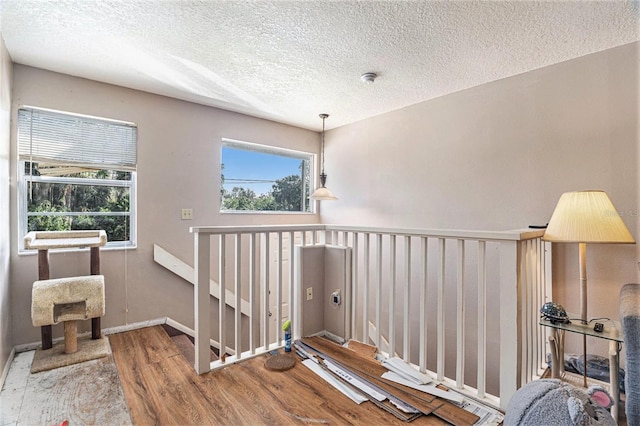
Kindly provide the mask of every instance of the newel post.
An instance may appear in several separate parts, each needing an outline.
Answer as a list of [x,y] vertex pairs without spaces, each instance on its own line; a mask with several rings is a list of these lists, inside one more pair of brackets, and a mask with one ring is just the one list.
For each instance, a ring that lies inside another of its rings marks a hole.
[[519,387],[520,379],[520,357],[521,343],[519,334],[521,319],[519,291],[520,281],[520,265],[518,261],[520,257],[520,245],[518,241],[501,241],[500,246],[500,395],[500,405],[502,409],[506,409],[510,399]]
[[194,233],[194,304],[195,348],[195,363],[194,368],[199,375],[210,371],[210,300],[209,296],[210,266],[210,235],[206,233],[201,233],[196,230]]

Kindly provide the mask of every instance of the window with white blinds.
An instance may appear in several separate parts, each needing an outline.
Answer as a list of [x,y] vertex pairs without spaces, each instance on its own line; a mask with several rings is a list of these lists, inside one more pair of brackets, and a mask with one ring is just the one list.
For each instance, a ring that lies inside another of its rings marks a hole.
[[[61,231],[101,229],[106,231],[110,247],[136,247],[136,164],[137,126],[131,123],[30,107],[19,109],[17,124],[19,185],[18,197],[20,230],[23,237],[28,231]],[[19,250],[25,251],[20,243]]]
[[20,161],[73,164],[81,166],[132,171],[136,168],[137,127],[132,123],[103,119],[34,108],[21,108],[18,112],[18,149]]

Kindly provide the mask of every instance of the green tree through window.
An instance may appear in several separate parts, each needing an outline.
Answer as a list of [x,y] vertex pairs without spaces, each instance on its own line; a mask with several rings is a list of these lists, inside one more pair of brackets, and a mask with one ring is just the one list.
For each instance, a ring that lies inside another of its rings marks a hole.
[[127,241],[131,238],[129,225],[131,172],[103,170],[90,170],[75,168],[53,166],[40,168],[38,164],[25,162],[27,189],[27,231],[81,230],[104,229],[110,241]]

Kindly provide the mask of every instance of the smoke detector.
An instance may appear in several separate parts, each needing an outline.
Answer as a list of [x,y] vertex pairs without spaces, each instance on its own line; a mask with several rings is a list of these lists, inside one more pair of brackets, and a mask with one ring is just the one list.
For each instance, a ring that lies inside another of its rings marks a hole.
[[361,81],[366,84],[372,84],[375,80],[377,76],[377,74],[372,72],[368,72],[361,75]]

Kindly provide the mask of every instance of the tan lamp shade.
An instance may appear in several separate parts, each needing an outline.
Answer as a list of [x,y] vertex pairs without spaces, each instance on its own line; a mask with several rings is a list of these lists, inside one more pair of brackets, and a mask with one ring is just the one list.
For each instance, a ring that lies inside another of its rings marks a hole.
[[580,243],[635,243],[634,239],[625,225],[609,198],[604,191],[577,191],[562,194],[553,213],[542,240],[553,242]]

